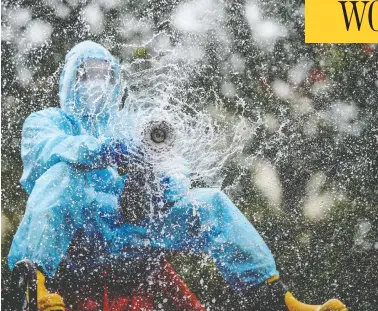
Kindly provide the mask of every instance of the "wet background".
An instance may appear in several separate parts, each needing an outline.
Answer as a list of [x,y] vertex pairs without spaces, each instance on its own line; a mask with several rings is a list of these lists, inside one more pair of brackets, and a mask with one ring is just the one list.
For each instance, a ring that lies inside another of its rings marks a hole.
[[[9,274],[6,258],[13,235],[23,214],[27,197],[18,182],[21,175],[20,138],[23,121],[31,112],[58,105],[58,80],[66,52],[80,41],[91,39],[105,46],[121,61],[125,73],[127,96],[123,104],[127,110],[138,102],[154,102],[179,107],[180,113],[172,113],[167,117],[187,134],[180,142],[180,147],[188,161],[210,185],[220,185],[257,228],[274,253],[282,278],[299,298],[307,302],[319,302],[331,297],[340,298],[354,310],[376,310],[378,301],[378,83],[378,46],[365,44],[345,45],[304,44],[304,3],[300,1],[221,1],[209,0],[175,1],[108,1],[46,0],[42,1],[2,1],[2,115],[2,215],[2,285],[7,287]],[[210,308],[217,308],[217,299],[224,285],[210,259],[199,256],[177,255],[170,260],[198,297]]]

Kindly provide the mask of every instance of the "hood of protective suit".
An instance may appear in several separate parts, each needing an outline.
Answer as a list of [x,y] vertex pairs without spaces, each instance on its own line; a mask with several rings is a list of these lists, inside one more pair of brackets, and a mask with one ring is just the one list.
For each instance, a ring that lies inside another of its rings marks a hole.
[[110,118],[118,109],[121,93],[120,79],[116,79],[113,84],[107,95],[107,104],[102,107],[98,112],[89,114],[83,101],[80,96],[77,78],[78,70],[82,67],[85,62],[94,60],[105,61],[110,63],[115,76],[120,77],[119,61],[113,57],[109,51],[101,45],[91,41],[85,41],[78,44],[71,49],[66,56],[63,70],[60,77],[59,91],[60,103],[62,109],[68,114],[75,117],[76,120],[80,122],[83,128],[96,127],[96,133],[99,129],[107,126]]

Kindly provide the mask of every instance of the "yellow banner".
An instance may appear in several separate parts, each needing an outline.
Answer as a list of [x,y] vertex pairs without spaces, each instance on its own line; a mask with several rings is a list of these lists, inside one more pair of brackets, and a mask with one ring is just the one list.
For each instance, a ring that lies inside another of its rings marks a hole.
[[305,43],[378,43],[378,0],[372,1],[351,1],[329,0],[305,0]]

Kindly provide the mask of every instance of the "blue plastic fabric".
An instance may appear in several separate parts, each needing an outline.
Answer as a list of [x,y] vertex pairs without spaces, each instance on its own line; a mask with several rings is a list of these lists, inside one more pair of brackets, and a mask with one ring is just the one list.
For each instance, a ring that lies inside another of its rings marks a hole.
[[[112,108],[93,122],[90,118],[80,115],[79,103],[74,93],[75,72],[84,60],[90,58],[104,59],[113,62],[115,70],[119,70],[117,62],[103,46],[87,41],[77,45],[68,53],[60,82],[60,94],[61,109],[51,108],[33,114],[24,122],[22,141],[22,156],[24,168],[21,184],[30,195],[28,200],[24,217],[15,235],[8,258],[10,269],[17,261],[27,258],[39,264],[49,277],[54,275],[60,262],[65,258],[70,243],[79,230],[92,242],[102,255],[95,259],[102,261],[133,257],[135,253],[147,255],[152,249],[165,250],[189,250],[208,253],[213,259],[227,282],[235,289],[246,288],[261,283],[268,278],[278,274],[270,250],[252,225],[223,192],[217,189],[189,189],[189,181],[186,175],[164,178],[163,182],[168,184],[164,194],[166,200],[175,203],[171,209],[161,214],[146,218],[136,225],[123,224],[118,205],[127,178],[118,174],[116,169],[110,166],[101,168],[104,164],[103,153],[106,140],[103,135],[112,113]],[[114,91],[114,101],[119,100],[120,92],[118,84]]]
[[[51,108],[31,114],[23,124],[21,152],[24,170],[20,181],[25,190],[30,194],[23,219],[15,235],[8,258],[11,269],[17,261],[26,258],[30,259],[41,265],[50,276],[54,274],[71,241],[77,230],[90,225],[92,218],[96,220],[100,214],[106,215],[107,211],[117,211],[117,203],[124,186],[125,177],[121,177],[113,167],[105,167],[108,161],[105,157],[109,151],[109,139],[104,136],[112,115],[119,102],[120,92],[119,80],[115,86],[112,94],[114,105],[95,117],[83,115],[75,89],[77,69],[88,59],[98,59],[111,62],[115,75],[119,75],[118,61],[103,47],[93,42],[85,41],[75,46],[66,56],[65,65],[60,78],[59,93],[61,109]],[[107,237],[106,230],[99,221],[96,225],[101,235]]]
[[[234,290],[243,291],[252,286],[262,283],[273,275],[279,275],[271,252],[257,231],[241,212],[221,190],[214,188],[199,188],[188,190],[187,194],[175,203],[174,207],[162,215],[141,221],[138,227],[147,231],[139,236],[137,256],[144,256],[140,250],[146,249],[146,255],[154,249],[191,251],[196,253],[201,252],[210,255],[225,280]],[[137,247],[130,246],[123,232],[128,232],[135,230],[135,226],[125,225],[115,230],[113,239],[108,248],[111,255],[116,258],[127,257],[129,252]]]

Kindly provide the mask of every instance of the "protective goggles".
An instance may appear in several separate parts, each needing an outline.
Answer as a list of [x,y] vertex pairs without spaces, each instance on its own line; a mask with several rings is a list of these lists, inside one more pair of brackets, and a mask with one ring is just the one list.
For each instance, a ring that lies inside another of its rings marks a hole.
[[78,68],[76,76],[76,81],[86,81],[103,80],[108,82],[114,84],[118,81],[118,75],[116,76],[112,63],[102,60],[91,59],[86,61]]

